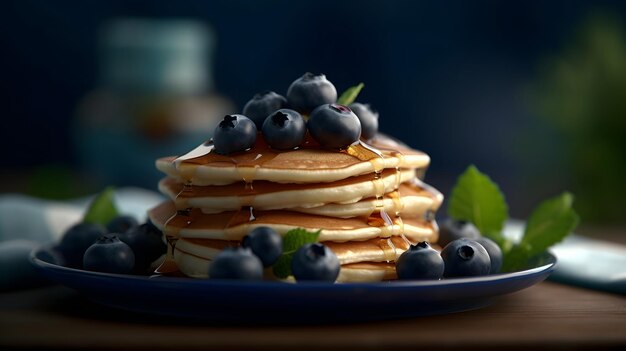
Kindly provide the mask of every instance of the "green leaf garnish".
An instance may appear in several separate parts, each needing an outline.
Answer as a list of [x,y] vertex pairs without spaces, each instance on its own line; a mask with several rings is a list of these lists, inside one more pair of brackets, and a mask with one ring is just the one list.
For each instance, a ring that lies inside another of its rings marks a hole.
[[348,105],[354,102],[362,89],[364,87],[364,83],[360,83],[356,86],[354,86],[349,88],[341,94],[337,101],[337,104],[344,105]]
[[562,240],[575,229],[579,221],[579,217],[572,207],[573,201],[573,195],[567,192],[544,201],[534,210],[527,222],[524,234],[519,242],[515,243],[502,234],[505,222],[508,218],[508,207],[498,185],[472,165],[459,177],[452,191],[448,209],[448,215],[456,220],[463,220],[471,222],[478,228],[482,235],[494,240],[502,248],[504,263],[501,271],[513,271],[525,268],[531,260]]
[[458,179],[456,184],[452,190],[448,208],[448,212],[449,216],[457,220],[463,220],[472,222],[478,228],[482,235],[492,238],[497,242],[501,241],[500,233],[501,233],[505,222],[508,218],[508,207],[504,197],[497,184],[492,181],[488,176],[482,173],[472,164]]
[[527,222],[524,234],[520,242],[511,249],[509,255],[505,256],[504,267],[507,270],[513,270],[523,268],[529,258],[536,256],[562,240],[575,229],[579,222],[579,217],[572,207],[574,198],[571,193],[565,192],[558,196],[543,201],[533,212]]
[[114,187],[108,187],[95,197],[90,204],[83,218],[83,222],[105,225],[119,214],[114,202]]
[[273,272],[276,277],[283,279],[291,275],[291,263],[295,252],[305,244],[317,242],[321,231],[314,232],[310,232],[302,228],[297,228],[288,231],[283,237],[283,252],[277,261],[273,266]]

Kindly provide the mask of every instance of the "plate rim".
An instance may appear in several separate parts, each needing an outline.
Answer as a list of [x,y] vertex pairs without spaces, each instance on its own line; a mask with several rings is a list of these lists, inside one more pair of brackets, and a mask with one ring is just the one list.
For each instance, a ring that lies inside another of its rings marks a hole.
[[[528,288],[546,279],[557,265],[557,258],[550,252],[545,253],[545,262],[527,270],[475,277],[434,280],[417,280],[349,283],[262,281],[218,280],[175,277],[128,275],[94,272],[57,265],[38,258],[36,254],[49,248],[41,247],[31,251],[29,258],[36,269],[51,281],[73,289],[87,298],[101,305],[148,315],[168,316],[180,321],[233,323],[270,324],[348,323],[398,319],[460,312],[479,309],[490,305],[496,298]],[[310,306],[317,306],[304,316],[298,311]],[[373,314],[368,312],[371,306],[379,307],[383,312]],[[226,302],[220,307],[213,304],[215,297]],[[396,308],[398,299],[404,301],[402,310]],[[256,302],[260,298],[268,303],[261,307]],[[180,301],[173,304],[163,304],[163,301]]]
[[549,274],[554,271],[558,263],[557,257],[548,250],[542,254],[548,259],[545,263],[525,270],[471,277],[453,278],[448,278],[437,280],[401,280],[374,282],[356,282],[334,283],[310,281],[292,283],[294,282],[262,280],[248,281],[242,280],[200,279],[181,277],[171,277],[156,275],[149,276],[126,274],[103,273],[68,267],[51,263],[37,257],[38,253],[51,249],[51,245],[42,245],[32,250],[29,255],[29,262],[39,270],[49,270],[59,273],[78,275],[95,278],[120,279],[126,281],[140,281],[144,283],[159,282],[158,284],[183,284],[204,287],[216,286],[225,287],[252,287],[256,288],[265,287],[271,288],[282,287],[289,289],[323,288],[336,290],[362,288],[366,289],[391,288],[409,288],[451,286],[460,286],[474,284],[500,282],[504,280],[517,279],[544,273]]

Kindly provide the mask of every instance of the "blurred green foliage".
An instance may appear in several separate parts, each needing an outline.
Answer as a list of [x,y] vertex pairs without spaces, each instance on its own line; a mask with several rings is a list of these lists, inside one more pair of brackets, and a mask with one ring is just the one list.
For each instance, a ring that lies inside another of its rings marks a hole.
[[88,180],[78,174],[67,166],[55,164],[47,164],[34,169],[28,176],[26,180],[26,193],[31,196],[53,200],[66,200],[89,194],[93,186]]
[[534,97],[539,115],[557,129],[565,142],[565,166],[570,175],[562,175],[572,183],[568,185],[578,198],[577,207],[584,221],[605,222],[625,221],[626,171],[626,35],[622,21],[607,14],[601,15],[596,14],[588,19],[568,47],[558,55],[545,60],[540,78],[534,88]]

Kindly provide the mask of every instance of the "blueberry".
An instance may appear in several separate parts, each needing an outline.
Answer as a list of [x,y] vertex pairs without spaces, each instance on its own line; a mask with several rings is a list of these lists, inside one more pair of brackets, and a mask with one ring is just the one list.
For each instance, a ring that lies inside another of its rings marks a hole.
[[307,72],[301,77],[295,80],[288,89],[287,94],[287,99],[290,107],[302,113],[307,114],[312,111],[320,105],[334,103],[337,99],[337,93],[336,89],[332,83],[326,79],[325,75],[321,74],[317,75]]
[[303,142],[306,131],[306,123],[300,114],[294,110],[286,109],[281,109],[268,116],[263,124],[262,131],[265,141],[273,148],[281,150],[293,149],[298,146]]
[[266,118],[275,111],[287,106],[287,102],[286,98],[272,91],[266,91],[261,93],[255,94],[253,98],[246,103],[243,110],[243,114],[249,118],[255,123],[256,127],[260,130]]
[[451,218],[447,218],[447,219],[440,223],[438,245],[445,246],[455,240],[463,238],[472,239],[477,239],[481,236],[479,231],[472,223],[464,221],[458,221]]
[[346,106],[334,104],[326,104],[318,107],[311,113],[307,125],[311,135],[322,147],[337,149],[346,147],[359,140],[361,132],[361,125],[357,116]]
[[95,241],[96,242],[87,249],[84,255],[83,262],[83,266],[86,270],[109,273],[126,274],[131,273],[135,264],[135,257],[131,248],[126,244],[119,240],[118,236],[114,234],[105,234]]
[[458,239],[448,244],[442,251],[441,254],[445,264],[444,277],[457,277],[485,275],[489,273],[491,268],[491,264],[488,252],[483,246],[475,241],[467,239]]
[[162,232],[151,223],[149,222],[132,228],[125,233],[119,235],[120,240],[121,240],[131,247],[135,255],[135,273],[146,273],[150,266],[150,264],[166,252],[167,247],[163,240]]
[[435,250],[426,242],[421,242],[412,246],[399,257],[396,263],[396,271],[399,279],[416,279],[423,280],[432,279],[437,280],[442,278],[444,270],[444,263],[439,253]]
[[125,233],[130,229],[138,225],[138,221],[134,217],[127,215],[121,215],[112,219],[106,226],[109,233]]
[[64,234],[58,247],[63,256],[68,267],[77,268],[81,268],[82,266],[84,253],[97,239],[106,233],[106,229],[101,225],[89,223],[79,223],[69,228]]
[[503,255],[500,247],[495,242],[488,238],[484,237],[479,238],[474,240],[483,246],[487,251],[489,255],[491,264],[490,274],[494,274],[499,273],[502,266],[503,260]]
[[372,139],[376,134],[378,130],[378,124],[379,114],[372,109],[369,104],[355,103],[350,104],[349,107],[356,115],[359,119],[361,124],[361,136],[366,140]]
[[248,235],[244,237],[242,244],[243,247],[250,248],[253,253],[262,261],[264,267],[268,267],[275,263],[282,253],[282,237],[274,230],[268,227],[257,227],[251,231]]
[[228,154],[247,150],[254,145],[257,135],[257,129],[254,122],[245,116],[243,115],[234,114],[232,115],[226,115],[214,130],[213,140],[215,151],[221,154]]
[[291,265],[292,273],[297,281],[314,280],[333,282],[336,280],[340,270],[340,264],[338,259],[334,252],[324,245],[319,243],[312,243],[304,245],[294,253]]
[[254,280],[261,280],[263,276],[263,265],[260,259],[252,253],[252,251],[248,248],[227,248],[218,254],[211,264],[209,271],[209,277],[213,279],[231,279]]

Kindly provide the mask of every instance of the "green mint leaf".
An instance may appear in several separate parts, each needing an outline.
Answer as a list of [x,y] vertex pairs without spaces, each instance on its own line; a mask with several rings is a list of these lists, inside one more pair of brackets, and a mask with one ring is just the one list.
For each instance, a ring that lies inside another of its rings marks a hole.
[[119,214],[114,202],[114,187],[108,187],[95,197],[90,204],[83,218],[83,222],[105,225]]
[[571,193],[565,192],[557,196],[543,201],[532,213],[527,222],[524,234],[519,244],[511,250],[517,255],[509,255],[505,263],[507,269],[515,269],[523,267],[531,258],[546,251],[551,246],[561,241],[575,229],[579,222],[579,217],[572,206],[574,198]]
[[302,228],[297,228],[288,231],[283,237],[283,253],[273,266],[273,272],[276,277],[281,278],[287,278],[291,273],[291,263],[295,252],[305,244],[317,242],[321,231],[313,232],[309,232]]
[[529,254],[529,247],[524,244],[520,243],[513,246],[506,252],[503,251],[503,264],[500,272],[511,272],[521,270],[525,268],[531,256]]
[[452,188],[451,196],[448,207],[448,215],[457,220],[463,220],[471,222],[478,228],[482,235],[487,236],[500,244],[503,240],[501,233],[505,222],[508,218],[508,208],[504,197],[497,184],[492,181],[488,176],[482,173],[472,164],[458,179],[456,185]]
[[543,201],[533,212],[528,220],[522,242],[528,246],[531,254],[539,254],[563,239],[575,229],[579,222],[579,217],[572,207],[574,197],[571,193],[565,192],[558,196]]
[[349,105],[355,101],[360,92],[364,86],[364,83],[360,83],[356,86],[354,86],[349,88],[341,94],[341,95],[337,101],[337,104],[344,105]]

